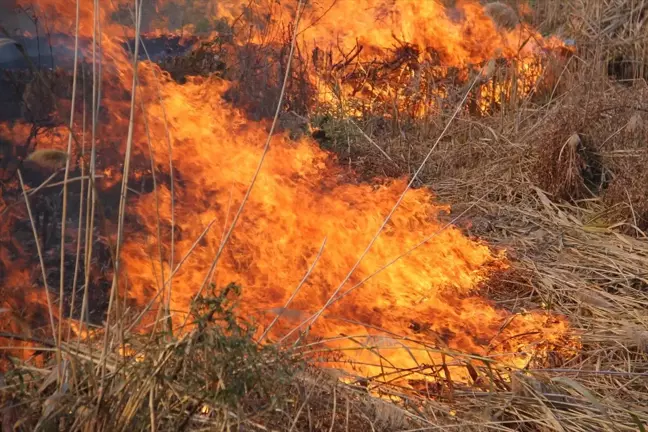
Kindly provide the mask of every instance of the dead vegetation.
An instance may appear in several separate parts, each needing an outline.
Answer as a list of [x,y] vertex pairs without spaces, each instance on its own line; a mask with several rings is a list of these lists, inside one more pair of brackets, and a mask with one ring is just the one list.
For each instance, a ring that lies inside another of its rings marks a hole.
[[519,24],[520,20],[514,10],[509,6],[500,2],[489,2],[484,7],[486,13],[495,21],[497,25],[505,29],[514,29]]
[[[498,376],[497,365],[477,371],[480,386],[467,387],[443,378],[435,389],[423,384],[417,391],[351,377],[345,384],[321,370],[308,366],[305,349],[257,345],[252,324],[233,319],[232,291],[201,299],[194,317],[199,324],[217,320],[219,325],[201,325],[182,337],[158,330],[146,335],[118,334],[113,344],[129,355],[101,354],[101,337],[64,345],[69,377],[58,385],[55,343],[33,335],[18,342],[33,349],[33,358],[12,360],[12,368],[1,380],[3,430],[227,430],[391,430],[644,431],[648,424],[648,245],[644,231],[648,228],[648,130],[642,66],[623,71],[624,84],[610,79],[619,54],[626,64],[644,64],[644,41],[635,31],[643,28],[643,11],[636,2],[591,0],[584,2],[535,1],[537,17],[548,28],[557,29],[578,41],[578,57],[560,72],[558,81],[543,101],[529,97],[481,117],[466,109],[454,121],[418,178],[454,209],[449,219],[495,247],[507,249],[513,268],[483,288],[494,301],[519,315],[536,307],[567,315],[582,340],[582,348],[571,359],[553,358],[528,370],[513,371],[509,380]],[[419,119],[396,118],[368,110],[352,117],[347,110],[308,113],[308,103],[298,104],[309,89],[295,84],[287,99],[295,101],[288,114],[303,132],[313,133],[322,146],[337,153],[340,162],[367,177],[412,174],[421,163],[450,114],[451,106]],[[283,63],[261,70],[260,59],[280,53],[270,51],[240,54],[240,65],[226,72],[242,75],[251,68],[270,79],[254,88],[236,88],[230,96],[243,106],[268,106],[267,100],[276,100]],[[192,72],[224,74],[226,64],[208,46],[166,65],[173,77]],[[269,112],[261,111],[251,115],[264,118]],[[270,92],[258,95],[270,83]],[[8,333],[20,333],[15,325]]]
[[[2,403],[3,430],[151,430],[208,430],[214,427],[253,431],[260,430],[365,430],[375,424],[381,430],[395,418],[404,425],[408,422],[401,413],[393,415],[380,410],[378,401],[372,406],[360,391],[344,387],[327,374],[307,367],[297,355],[278,351],[271,345],[260,346],[254,342],[252,324],[234,316],[237,287],[231,286],[213,297],[202,298],[195,304],[197,329],[177,339],[163,332],[145,336],[131,335],[119,345],[119,354],[102,359],[85,344],[66,343],[63,347],[71,362],[67,384],[61,388],[56,385],[56,368],[16,368],[3,375]],[[44,347],[37,350],[37,355],[50,356]]]

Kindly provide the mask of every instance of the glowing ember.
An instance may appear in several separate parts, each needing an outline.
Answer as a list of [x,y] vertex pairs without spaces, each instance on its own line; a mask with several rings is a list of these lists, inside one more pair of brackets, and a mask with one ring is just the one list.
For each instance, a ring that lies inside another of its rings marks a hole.
[[[377,185],[359,184],[309,138],[293,142],[285,135],[275,136],[246,207],[212,275],[209,271],[259,162],[268,124],[249,121],[244,113],[227,104],[222,97],[231,84],[215,79],[191,78],[183,86],[171,80],[155,65],[144,61],[139,68],[138,110],[134,134],[136,175],[131,173],[131,183],[146,178],[147,160],[153,158],[159,179],[157,194],[149,191],[131,195],[128,209],[130,220],[121,254],[124,266],[120,292],[142,307],[153,299],[164,300],[165,280],[183,260],[173,278],[170,303],[176,325],[183,322],[190,303],[200,288],[213,282],[219,288],[233,281],[243,287],[241,311],[267,325],[299,286],[300,290],[268,337],[277,341],[321,308],[339,287],[339,297],[310,330],[310,337],[331,339],[326,345],[342,349],[347,366],[367,376],[381,375],[391,368],[412,369],[443,363],[442,355],[428,348],[439,347],[476,355],[497,355],[500,360],[519,366],[561,342],[568,328],[565,320],[541,313],[512,316],[478,295],[479,286],[494,271],[506,267],[505,258],[440,222],[440,214],[448,209],[433,203],[429,190],[411,190],[355,271],[346,278],[405,188],[405,180],[389,180]],[[394,37],[417,47],[420,53],[434,52],[443,66],[461,66],[483,62],[497,55],[514,56],[520,52],[519,33],[500,33],[476,2],[459,2],[460,17],[452,18],[436,1],[339,1],[331,11],[311,10],[303,25],[302,44],[335,45],[348,52],[360,41],[376,56],[394,43]],[[104,88],[98,146],[106,189],[121,182],[120,160],[111,157],[114,147],[124,148],[128,118],[131,63],[120,44],[128,33],[107,19],[114,10],[104,8],[98,16],[107,76],[115,72],[119,79]],[[74,29],[75,2],[52,0],[39,2],[39,7],[56,18],[56,31]],[[93,35],[93,2],[81,1],[81,36]],[[237,17],[244,2],[218,2],[218,17]],[[278,22],[289,22],[297,3],[285,3],[271,15]],[[175,200],[172,214],[168,145],[172,148]],[[172,219],[175,223],[174,269],[169,266]],[[531,54],[538,45],[527,44],[523,50]],[[306,283],[299,283],[312,265]],[[469,379],[458,372],[453,379]],[[421,378],[423,371],[407,378]]]

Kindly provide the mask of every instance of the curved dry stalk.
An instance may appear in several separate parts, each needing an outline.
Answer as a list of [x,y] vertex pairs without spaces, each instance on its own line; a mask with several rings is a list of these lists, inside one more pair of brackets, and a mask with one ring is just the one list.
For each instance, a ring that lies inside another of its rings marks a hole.
[[[154,151],[151,141],[150,127],[144,99],[140,99],[140,108],[142,113],[146,136],[149,150],[156,212],[156,230],[161,279],[160,290],[164,290],[168,289],[168,295],[162,299],[163,309],[166,317],[170,317],[170,293],[172,289],[172,277],[166,281],[163,261],[160,216],[159,192],[154,161]],[[172,270],[175,259],[175,246],[174,237],[175,233],[174,176],[173,171],[172,144],[168,126],[167,115],[159,85],[160,77],[155,68],[151,71],[156,78],[158,102],[162,111],[165,134],[168,149],[169,159],[170,192],[171,200],[170,204],[171,208],[171,238],[169,266]],[[153,304],[163,292],[157,292],[130,326],[128,331],[130,331],[150,309]],[[145,44],[144,40],[140,38],[140,45],[148,61],[153,63]],[[131,8],[128,8],[134,26],[137,26],[136,16]],[[135,55],[129,44],[128,46],[130,54]],[[172,332],[172,328],[169,324],[168,332]],[[126,30],[123,37],[128,38]]]

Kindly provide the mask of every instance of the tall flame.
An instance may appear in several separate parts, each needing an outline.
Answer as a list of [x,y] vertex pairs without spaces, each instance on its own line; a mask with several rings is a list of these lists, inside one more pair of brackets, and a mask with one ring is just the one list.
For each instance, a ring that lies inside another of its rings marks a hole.
[[[171,307],[175,323],[181,323],[199,288],[212,281],[219,288],[231,282],[242,285],[242,313],[257,317],[264,325],[275,313],[285,314],[269,335],[273,340],[283,336],[314,314],[337,292],[338,296],[311,330],[311,336],[330,339],[329,345],[340,348],[365,347],[345,354],[366,375],[379,375],[385,366],[381,361],[403,370],[441,361],[441,355],[422,349],[423,346],[446,346],[449,349],[479,355],[496,354],[513,365],[523,365],[535,353],[559,343],[567,331],[567,322],[541,312],[514,316],[479,296],[479,289],[490,273],[506,266],[505,258],[485,245],[469,239],[453,226],[445,226],[441,214],[448,209],[435,203],[428,189],[410,190],[364,257],[363,253],[405,189],[406,180],[385,180],[376,186],[357,182],[352,175],[338,168],[334,157],[322,150],[310,138],[293,141],[281,133],[274,138],[240,219],[212,275],[209,272],[225,235],[255,173],[267,134],[267,124],[248,121],[244,112],[231,106],[222,97],[231,84],[214,78],[189,78],[185,84],[174,83],[159,67],[148,62],[139,63],[138,105],[135,127],[135,166],[145,167],[149,157],[155,162],[158,177],[169,179],[169,145],[174,170],[174,207],[169,183],[158,184],[157,192],[130,195],[128,212],[136,222],[128,225],[121,256],[125,270],[121,285],[122,293],[143,307],[155,298],[174,269],[169,266],[172,220],[175,224],[175,263],[179,267],[172,280]],[[312,8],[302,28],[303,43],[335,45],[349,50],[359,41],[377,52],[391,46],[395,38],[436,53],[445,66],[483,62],[497,54],[514,55],[519,52],[519,33],[498,31],[477,2],[459,1],[457,9],[461,16],[454,18],[438,2],[416,0],[339,1],[328,12]],[[109,19],[116,6],[104,6],[94,22],[93,2],[80,0],[80,35],[89,38],[100,29],[104,60],[108,60],[107,75],[117,71],[118,82],[106,82],[103,104],[106,107],[100,127],[99,153],[118,142],[123,151],[130,104],[124,98],[132,78],[132,62],[121,46],[129,33]],[[74,27],[75,3],[60,0],[39,1],[39,8],[56,18],[56,31],[68,31]],[[238,17],[244,1],[220,1],[214,9],[219,17]],[[278,23],[294,16],[297,2],[270,7]],[[295,291],[300,288],[287,312],[281,309]],[[113,176],[116,159],[105,167],[107,176]]]

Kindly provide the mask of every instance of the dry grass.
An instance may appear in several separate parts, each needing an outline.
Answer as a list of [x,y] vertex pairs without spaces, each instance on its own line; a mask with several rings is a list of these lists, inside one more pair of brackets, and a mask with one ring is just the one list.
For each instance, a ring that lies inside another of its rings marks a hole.
[[[12,366],[0,379],[2,430],[209,430],[344,431],[367,430],[568,431],[645,431],[648,423],[648,246],[643,232],[648,226],[648,186],[645,111],[646,84],[638,80],[626,85],[610,82],[605,73],[614,53],[643,62],[643,40],[635,33],[638,2],[590,0],[582,2],[537,1],[535,13],[548,29],[559,27],[582,43],[582,55],[560,75],[561,83],[547,100],[529,99],[506,105],[492,115],[479,118],[464,110],[450,123],[451,110],[415,121],[393,121],[372,113],[353,119],[339,111],[298,123],[306,129],[316,125],[318,140],[339,155],[340,161],[366,176],[414,174],[427,157],[416,184],[429,185],[441,199],[451,204],[467,232],[507,251],[513,268],[485,285],[484,291],[501,306],[519,314],[536,307],[566,315],[583,342],[578,354],[568,359],[552,358],[527,370],[504,371],[490,358],[474,370],[480,385],[466,386],[439,378],[435,387],[423,384],[415,390],[347,376],[344,384],[326,371],[308,366],[314,352],[311,346],[292,347],[255,344],[255,327],[236,317],[236,287],[198,299],[194,305],[195,330],[181,336],[158,330],[145,335],[121,333],[118,321],[107,344],[101,330],[81,344],[72,339],[57,346],[56,341],[32,335],[0,334],[34,350],[32,359],[12,359]],[[222,73],[220,62],[205,64],[210,47],[204,47],[172,73],[185,68]],[[288,87],[288,100],[298,101],[301,87]],[[239,103],[266,105],[240,95]],[[589,42],[606,41],[595,54]],[[443,139],[435,143],[445,125],[451,124]],[[278,70],[267,72],[276,83]],[[626,14],[623,22],[613,5]],[[64,353],[64,370],[57,349]],[[640,67],[632,76],[644,74]]]
[[[57,385],[56,368],[17,366],[4,375],[2,393],[4,430],[54,430],[77,431],[100,430],[207,430],[227,428],[246,430],[286,430],[288,424],[294,430],[366,430],[371,428],[373,408],[359,390],[344,387],[327,374],[307,367],[295,353],[281,352],[270,346],[260,346],[253,342],[254,327],[235,318],[236,287],[229,287],[216,297],[200,298],[196,304],[197,329],[177,339],[163,332],[143,336],[131,335],[106,361],[107,375],[100,390],[101,342],[102,332],[97,333],[90,344],[65,343],[62,348],[66,354],[67,372],[62,386]],[[48,356],[47,346],[40,349],[40,355]],[[53,348],[55,340],[45,344]]]
[[[487,289],[500,305],[516,311],[540,307],[567,315],[584,343],[578,356],[558,366],[536,370],[532,380],[521,386],[532,393],[521,396],[515,378],[509,391],[484,394],[482,400],[476,392],[455,396],[453,407],[461,413],[456,416],[466,422],[479,411],[488,414],[473,423],[478,430],[645,430],[648,403],[646,333],[648,329],[645,310],[648,299],[648,245],[645,241],[646,218],[645,207],[646,188],[645,165],[648,160],[644,120],[645,83],[641,80],[622,85],[611,81],[587,60],[579,58],[562,76],[561,88],[546,105],[523,100],[524,111],[512,108],[477,121],[467,114],[460,117],[425,167],[421,182],[429,185],[442,199],[453,205],[453,215],[467,211],[458,224],[493,245],[506,248],[514,264],[511,273],[491,282]],[[334,149],[356,170],[382,175],[398,171],[411,173],[423,158],[441,127],[433,122],[395,131],[384,124],[377,128],[377,120],[369,117],[359,124],[368,138],[336,121],[325,126],[326,146]],[[554,402],[555,395],[566,393],[581,400],[566,408]],[[376,144],[386,152],[386,156],[376,150]]]
[[648,6],[643,1],[620,0],[588,0],[569,2],[550,0],[536,0],[535,15],[536,23],[547,32],[558,32],[565,36],[573,37],[579,46],[582,58],[588,61],[591,68],[599,72],[609,71],[619,79],[630,80],[638,78],[646,78],[646,72],[648,47],[645,33],[647,28],[646,13]]

